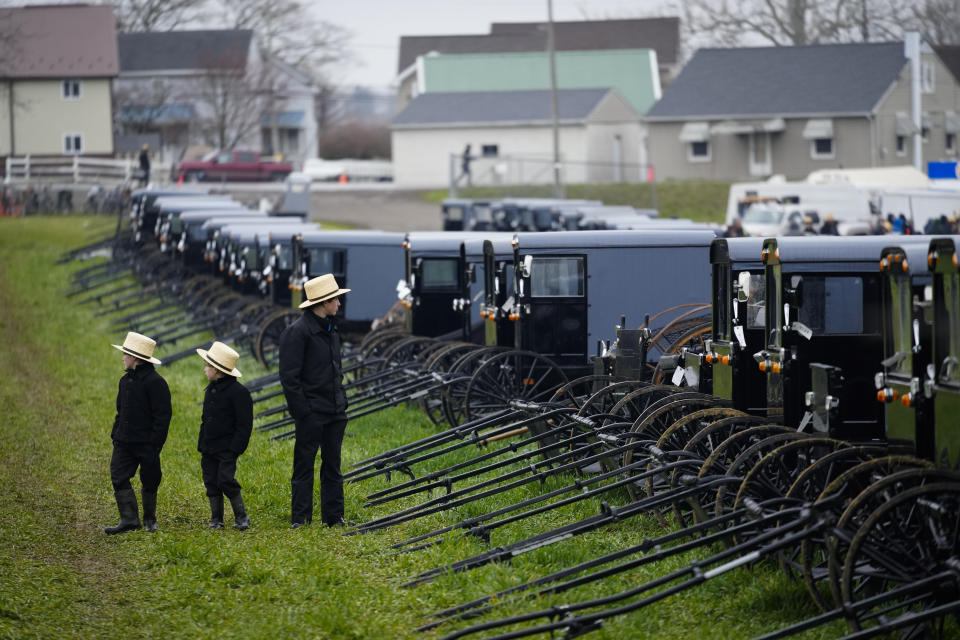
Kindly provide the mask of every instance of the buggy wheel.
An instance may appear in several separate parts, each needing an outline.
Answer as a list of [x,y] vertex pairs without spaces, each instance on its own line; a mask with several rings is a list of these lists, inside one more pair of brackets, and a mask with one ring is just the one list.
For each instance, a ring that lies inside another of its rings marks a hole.
[[464,398],[465,418],[470,421],[507,407],[512,400],[541,401],[551,396],[558,387],[568,382],[566,375],[558,365],[548,358],[530,351],[521,351],[517,350],[500,353],[485,360],[474,372],[466,387]]
[[451,382],[444,387],[442,398],[443,411],[448,423],[453,427],[460,425],[465,419],[465,402],[466,389],[475,371],[486,359],[504,351],[503,347],[480,347],[462,354],[450,367]]
[[[907,591],[874,606],[848,609],[848,621],[853,631],[868,629],[894,620],[904,614],[921,612],[932,607],[956,602],[960,596],[955,568],[960,550],[960,485],[956,482],[939,482],[909,489],[895,496],[874,511],[857,531],[851,543],[844,567],[842,589],[844,602],[855,605],[870,597],[889,593],[893,588],[904,587]],[[902,630],[903,637],[918,638],[956,637],[956,620],[946,621],[942,618],[911,623]],[[947,574],[934,584],[919,587],[917,580]]]
[[278,362],[278,352],[280,337],[286,327],[294,323],[302,314],[300,310],[286,309],[281,309],[266,317],[263,321],[253,345],[253,354],[264,367],[270,369]]

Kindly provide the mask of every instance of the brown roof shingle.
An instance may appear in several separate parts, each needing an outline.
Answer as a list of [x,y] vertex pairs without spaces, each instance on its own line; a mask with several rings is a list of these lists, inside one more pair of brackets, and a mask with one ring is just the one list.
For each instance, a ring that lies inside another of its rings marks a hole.
[[[556,47],[557,51],[577,51],[648,48],[656,51],[659,65],[671,65],[677,62],[679,55],[679,18],[674,17],[636,19],[558,22],[554,23]],[[546,50],[546,23],[527,22],[523,23],[492,23],[490,34],[429,36],[402,36],[400,42],[398,74],[413,64],[418,56],[434,51],[444,54],[493,53],[540,51]]]
[[51,78],[112,77],[118,74],[117,38],[112,7],[105,5],[37,5],[16,8],[0,9],[0,36],[6,41],[0,52],[0,78]]

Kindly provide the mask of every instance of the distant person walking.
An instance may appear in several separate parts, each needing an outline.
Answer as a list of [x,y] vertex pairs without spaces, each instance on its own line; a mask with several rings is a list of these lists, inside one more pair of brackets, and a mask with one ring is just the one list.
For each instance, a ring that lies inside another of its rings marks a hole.
[[209,501],[211,513],[209,527],[213,529],[223,528],[224,496],[230,501],[234,516],[234,528],[240,530],[249,529],[250,523],[241,494],[241,487],[235,477],[238,457],[247,449],[252,429],[253,417],[253,405],[250,392],[238,380],[242,374],[236,367],[239,356],[235,350],[216,340],[208,350],[196,349],[197,353],[206,363],[204,373],[209,382],[205,391],[198,446],[201,457],[202,478]]
[[162,477],[159,455],[166,439],[172,414],[170,394],[166,381],[156,371],[154,367],[162,362],[152,356],[156,343],[152,338],[130,331],[121,345],[111,345],[124,353],[122,358],[126,373],[120,380],[116,404],[117,411],[111,435],[113,442],[113,452],[110,464],[110,474],[121,519],[117,525],[103,529],[106,534],[118,534],[138,529],[141,525],[136,496],[130,482],[139,467],[143,505],[143,528],[149,532],[157,531],[156,514],[157,493]]
[[140,171],[140,184],[145,187],[149,182],[151,166],[149,155],[149,144],[143,144],[138,158]]
[[463,150],[461,158],[461,169],[462,171],[458,182],[465,179],[468,187],[472,185],[471,163],[472,159],[471,152],[471,146],[468,142]]
[[342,383],[340,339],[335,317],[340,307],[340,297],[351,290],[339,287],[333,274],[326,274],[307,281],[304,286],[305,301],[299,306],[306,312],[281,333],[279,344],[279,375],[289,411],[295,422],[295,439],[291,485],[291,528],[296,529],[310,523],[313,515],[314,469],[318,448],[321,456],[321,518],[327,526],[344,525],[344,507],[343,480],[340,467],[342,443],[346,425],[346,396]]

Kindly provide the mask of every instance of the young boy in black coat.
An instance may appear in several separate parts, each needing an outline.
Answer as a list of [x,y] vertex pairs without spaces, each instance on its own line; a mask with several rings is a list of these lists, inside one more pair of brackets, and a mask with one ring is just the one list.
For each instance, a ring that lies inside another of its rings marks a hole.
[[237,459],[247,448],[252,429],[253,415],[252,399],[248,390],[237,380],[243,374],[235,368],[239,357],[237,352],[221,342],[214,342],[209,350],[197,349],[197,353],[206,363],[205,374],[210,383],[206,387],[197,449],[201,452],[202,476],[211,509],[210,529],[223,528],[223,496],[227,497],[231,503],[235,521],[234,528],[240,530],[249,529],[250,523],[241,494],[241,487],[235,478]]
[[121,519],[117,525],[104,528],[105,533],[111,535],[139,529],[141,525],[136,495],[130,483],[139,466],[142,491],[144,529],[149,532],[157,531],[156,514],[157,492],[162,476],[159,454],[166,440],[172,412],[169,388],[166,382],[153,367],[162,363],[152,355],[157,342],[139,333],[129,332],[122,345],[111,345],[123,353],[123,361],[126,372],[120,381],[116,403],[117,412],[111,434],[113,449],[110,465],[110,474]]

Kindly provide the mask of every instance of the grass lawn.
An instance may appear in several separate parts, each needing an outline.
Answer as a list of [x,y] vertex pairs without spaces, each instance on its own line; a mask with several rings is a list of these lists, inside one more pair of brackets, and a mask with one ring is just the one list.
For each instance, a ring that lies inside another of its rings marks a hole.
[[[317,526],[289,531],[289,481],[293,442],[255,431],[248,451],[239,459],[238,474],[253,524],[249,531],[210,531],[196,443],[205,378],[201,359],[194,356],[159,369],[170,384],[175,412],[162,458],[164,476],[157,509],[161,532],[105,536],[101,528],[118,521],[108,470],[117,383],[122,373],[121,354],[109,345],[121,343],[126,329],[111,328],[109,316],[96,316],[97,306],[66,297],[72,273],[93,261],[54,265],[63,252],[107,235],[114,225],[110,219],[60,216],[0,220],[0,547],[0,638],[436,638],[466,623],[422,634],[414,631],[422,615],[464,602],[664,532],[652,518],[630,518],[600,531],[531,552],[508,564],[494,565],[408,589],[398,586],[412,575],[484,551],[484,544],[452,534],[438,547],[398,556],[389,544],[569,483],[571,477],[557,478],[449,511],[366,536],[341,536],[341,531]],[[637,613],[613,618],[590,638],[750,638],[817,613],[801,583],[789,583],[771,563],[738,570]],[[418,408],[388,410],[350,423],[344,449],[346,465],[437,430]],[[692,561],[686,557],[635,569],[601,582],[533,602],[510,601],[484,620],[623,591]],[[490,544],[501,545],[598,512],[597,501],[584,502],[496,530]],[[361,506],[365,495],[389,485],[383,477],[347,485],[347,518],[365,522],[423,498],[369,508]],[[266,373],[244,347],[238,366],[249,381]],[[840,623],[807,633],[806,638],[833,638],[846,631]],[[158,345],[159,358],[190,345]],[[626,502],[625,492],[607,496],[612,505]],[[444,463],[468,455],[463,452],[446,455]]]

